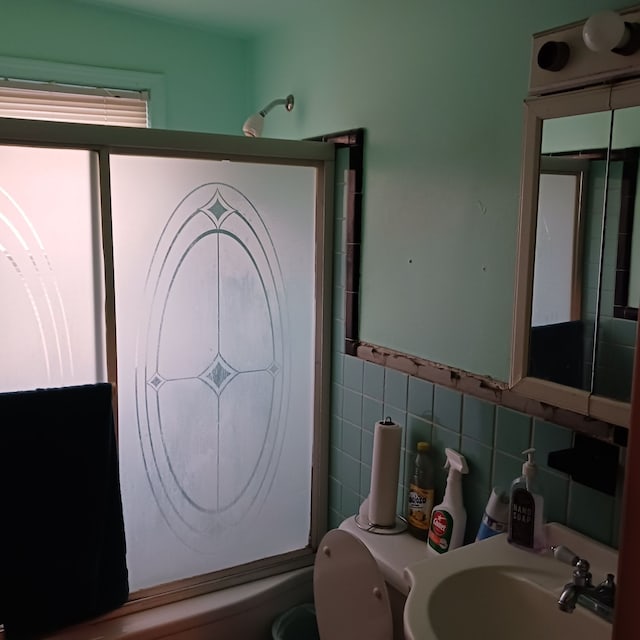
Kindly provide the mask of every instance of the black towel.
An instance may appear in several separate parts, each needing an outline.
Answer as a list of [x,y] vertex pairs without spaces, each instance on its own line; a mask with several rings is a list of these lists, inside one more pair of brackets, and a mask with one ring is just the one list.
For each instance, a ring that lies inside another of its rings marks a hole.
[[7,640],[34,638],[114,609],[128,599],[128,578],[125,555],[124,529],[112,408],[112,389],[109,383],[93,385],[0,394],[0,622],[4,623]]

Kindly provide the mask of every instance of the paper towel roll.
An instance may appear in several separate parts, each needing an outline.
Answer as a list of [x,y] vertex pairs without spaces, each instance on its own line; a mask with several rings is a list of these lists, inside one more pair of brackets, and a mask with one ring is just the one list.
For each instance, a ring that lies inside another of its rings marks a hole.
[[394,526],[396,521],[396,509],[399,467],[402,435],[402,428],[388,418],[383,422],[377,422],[375,426],[372,464],[371,485],[369,499],[369,522],[377,526],[386,527]]

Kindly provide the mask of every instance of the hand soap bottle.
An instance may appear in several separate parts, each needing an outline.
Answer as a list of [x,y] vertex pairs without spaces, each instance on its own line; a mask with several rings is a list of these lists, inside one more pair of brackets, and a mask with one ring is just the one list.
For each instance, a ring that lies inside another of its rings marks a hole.
[[445,468],[449,467],[449,472],[443,501],[433,508],[427,540],[427,548],[430,553],[440,555],[463,545],[466,522],[466,511],[463,505],[461,479],[461,474],[468,473],[467,463],[463,455],[451,449],[445,448],[446,459]]
[[515,546],[534,551],[543,551],[545,547],[545,536],[543,522],[543,497],[536,489],[535,480],[537,469],[534,459],[535,449],[528,449],[522,452],[527,458],[522,467],[522,475],[513,481],[510,492],[508,531],[508,541]]

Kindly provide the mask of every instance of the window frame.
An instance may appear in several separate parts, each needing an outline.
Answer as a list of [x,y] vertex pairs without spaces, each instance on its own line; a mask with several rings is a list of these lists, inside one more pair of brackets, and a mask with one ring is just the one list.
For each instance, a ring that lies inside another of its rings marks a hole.
[[143,589],[132,593],[127,603],[107,616],[116,617],[311,565],[320,540],[327,530],[330,403],[330,375],[331,367],[333,194],[335,148],[332,143],[261,139],[175,131],[23,120],[0,118],[0,144],[5,145],[82,149],[96,152],[98,156],[103,259],[104,269],[107,379],[114,387],[114,410],[117,431],[117,370],[113,249],[109,187],[109,159],[111,154],[151,155],[274,164],[287,164],[314,167],[316,175],[315,229],[315,346],[311,489],[311,516],[309,540],[306,548],[219,571]]
[[41,60],[0,56],[0,77],[7,79],[29,81],[44,83],[48,82],[80,86],[104,88],[118,88],[124,90],[148,92],[148,127],[161,128],[166,127],[166,86],[164,74],[75,64],[53,62]]

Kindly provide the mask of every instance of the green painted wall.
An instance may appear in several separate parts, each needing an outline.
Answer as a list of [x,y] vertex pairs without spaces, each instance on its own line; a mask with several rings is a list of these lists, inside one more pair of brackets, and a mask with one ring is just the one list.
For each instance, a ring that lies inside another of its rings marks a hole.
[[[163,74],[166,88],[166,126],[171,129],[226,133],[239,133],[247,112],[252,107],[253,79],[249,45],[245,40],[219,33],[215,33],[117,11],[107,11],[88,5],[76,4],[67,0],[0,0],[0,55],[62,63],[81,64]],[[7,74],[0,67],[0,76]]]
[[336,13],[311,20],[256,43],[257,93],[260,103],[293,91],[297,101],[293,114],[275,113],[268,118],[264,135],[298,138],[354,127],[367,127],[367,147],[363,237],[361,339],[503,380],[508,379],[521,156],[522,103],[527,91],[532,33],[587,17],[596,10],[619,7],[615,0],[543,0],[533,3],[523,0],[472,2],[350,0]]

